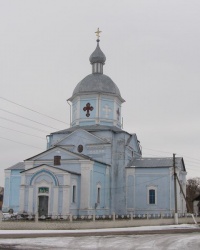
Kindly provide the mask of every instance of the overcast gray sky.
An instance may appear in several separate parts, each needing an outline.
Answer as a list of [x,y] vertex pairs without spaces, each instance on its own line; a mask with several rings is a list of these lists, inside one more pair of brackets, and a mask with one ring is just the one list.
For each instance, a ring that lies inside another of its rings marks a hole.
[[[98,26],[102,32],[100,46],[107,58],[104,68],[104,73],[112,78],[119,88],[122,96],[126,101],[123,105],[124,130],[137,134],[143,148],[143,157],[172,156],[172,152],[184,157],[189,177],[200,176],[200,142],[200,117],[199,113],[200,97],[200,0],[194,0],[97,0],[7,0],[0,0],[0,167],[0,186],[4,185],[4,169],[16,163],[32,156],[46,149],[46,135],[54,131],[69,127],[69,108],[66,101],[71,95],[77,83],[92,72],[89,57],[96,47],[95,32]],[[11,101],[55,118],[67,124],[48,118],[16,105],[8,101]],[[23,116],[35,121],[51,126],[52,128],[18,117]]]

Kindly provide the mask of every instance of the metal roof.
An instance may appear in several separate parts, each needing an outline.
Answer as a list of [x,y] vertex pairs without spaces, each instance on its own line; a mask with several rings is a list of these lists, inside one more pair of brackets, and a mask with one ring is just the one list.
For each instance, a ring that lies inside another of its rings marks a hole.
[[42,154],[52,150],[56,148],[59,148],[65,151],[78,156],[83,158],[87,160],[89,160],[105,165],[109,166],[111,165],[104,162],[94,159],[86,155],[79,153],[74,152],[66,149],[66,148],[61,147],[63,146],[55,146],[53,147],[48,149],[30,158],[26,159],[26,161],[31,160],[32,160],[36,157],[42,155]]
[[25,163],[23,162],[18,162],[18,163],[6,169],[7,170],[24,170],[25,168]]
[[67,100],[72,101],[72,99],[78,95],[82,95],[87,94],[85,95],[90,95],[94,93],[109,95],[112,95],[117,97],[123,102],[125,101],[121,96],[119,89],[115,83],[113,82],[111,78],[106,75],[98,73],[94,73],[96,74],[91,74],[87,76],[82,80],[78,83],[73,92],[72,97]]
[[47,166],[52,168],[61,170],[67,172],[71,174],[82,175],[80,173],[64,169],[64,168],[59,166],[58,168],[58,166],[54,167],[56,166],[52,166],[48,164],[43,163],[45,164],[41,164],[37,166],[35,166],[31,168],[21,171],[21,173],[26,172],[30,170],[35,169],[42,166]]
[[[127,166],[128,167],[145,168],[162,167],[160,168],[167,167],[172,167],[173,165],[173,158],[171,157],[172,158],[168,157],[170,158],[136,158],[131,161]],[[183,158],[181,157],[176,157],[175,160],[176,166],[179,167],[183,166],[184,171],[185,171],[185,167],[184,165]]]
[[95,50],[91,55],[89,59],[91,63],[91,64],[96,63],[100,63],[104,64],[106,60],[106,58],[104,54],[101,50],[99,46],[99,42],[97,42],[97,46]]
[[77,129],[81,129],[85,130],[89,132],[104,131],[112,131],[117,133],[120,132],[126,132],[121,129],[115,126],[111,126],[97,125],[90,125],[86,126],[77,126],[71,127],[67,129],[58,131],[57,131],[50,134],[66,134],[76,131]]

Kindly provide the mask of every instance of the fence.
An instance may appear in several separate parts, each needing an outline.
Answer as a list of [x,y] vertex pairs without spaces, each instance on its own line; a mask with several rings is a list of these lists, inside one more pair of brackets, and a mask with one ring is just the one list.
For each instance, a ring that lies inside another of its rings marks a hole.
[[[13,214],[8,216],[8,214],[4,214],[0,222],[0,229],[6,230],[7,229],[17,230],[22,229],[30,230],[45,229],[49,230],[58,229],[81,229],[104,228],[131,227],[138,226],[163,225],[167,225],[174,224],[174,214],[139,214],[137,215],[133,214],[121,215],[117,215],[113,213],[112,215],[102,215],[104,216],[94,215],[77,216],[69,215],[50,215],[38,217],[37,215],[21,215]],[[179,214],[179,223],[182,224],[194,223],[191,214]],[[200,222],[200,217],[196,215],[196,219],[199,224]]]

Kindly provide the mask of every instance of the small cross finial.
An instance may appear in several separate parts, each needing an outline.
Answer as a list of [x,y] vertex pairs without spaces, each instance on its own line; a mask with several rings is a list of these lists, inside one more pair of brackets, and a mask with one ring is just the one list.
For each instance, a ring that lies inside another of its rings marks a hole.
[[99,30],[99,27],[96,32],[95,32],[98,40],[99,40],[100,34],[102,31]]

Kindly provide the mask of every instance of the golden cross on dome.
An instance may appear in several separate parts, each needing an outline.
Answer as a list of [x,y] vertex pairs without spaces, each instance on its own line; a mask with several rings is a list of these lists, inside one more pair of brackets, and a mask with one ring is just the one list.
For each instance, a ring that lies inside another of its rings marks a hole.
[[99,30],[99,27],[96,32],[95,32],[98,39],[99,39],[100,35],[101,32],[103,32]]

